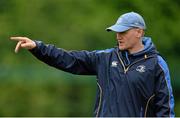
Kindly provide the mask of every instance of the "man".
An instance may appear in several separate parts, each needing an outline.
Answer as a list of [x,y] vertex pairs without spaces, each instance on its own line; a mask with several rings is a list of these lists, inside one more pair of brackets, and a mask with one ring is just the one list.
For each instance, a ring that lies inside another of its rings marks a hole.
[[109,116],[129,116],[137,117],[156,116],[174,117],[174,101],[170,79],[168,67],[166,63],[156,50],[154,45],[152,42],[150,37],[144,37],[144,31],[146,27],[144,20],[138,13],[133,12],[129,12],[124,14],[120,16],[115,25],[108,28],[107,27],[107,31],[112,31],[116,32],[118,45],[117,47],[109,49],[89,52],[90,51],[67,51],[56,47],[52,45],[46,45],[39,41],[34,41],[28,38],[24,37],[11,37],[12,40],[18,41],[15,51],[16,53],[21,48],[26,48],[35,56],[40,60],[51,66],[55,67],[61,70],[75,74],[88,75],[97,75],[97,83],[98,89],[95,107],[94,111],[94,115],[98,117]]

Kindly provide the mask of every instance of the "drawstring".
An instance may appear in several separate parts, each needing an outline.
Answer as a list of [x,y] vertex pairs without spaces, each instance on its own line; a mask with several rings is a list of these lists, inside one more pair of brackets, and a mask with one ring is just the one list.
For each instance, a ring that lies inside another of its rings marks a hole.
[[147,57],[146,53],[144,56],[145,60]]
[[125,54],[127,62],[126,64],[129,65],[130,63],[129,56],[128,58],[128,53],[126,51]]

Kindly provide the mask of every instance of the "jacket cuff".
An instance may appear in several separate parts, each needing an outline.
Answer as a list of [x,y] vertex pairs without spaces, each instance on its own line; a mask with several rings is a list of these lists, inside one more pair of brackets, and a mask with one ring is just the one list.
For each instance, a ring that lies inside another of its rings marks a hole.
[[42,43],[42,41],[38,41],[34,40],[34,41],[36,45],[36,47],[32,49],[30,49],[28,50],[32,53],[36,53],[39,49],[39,48]]

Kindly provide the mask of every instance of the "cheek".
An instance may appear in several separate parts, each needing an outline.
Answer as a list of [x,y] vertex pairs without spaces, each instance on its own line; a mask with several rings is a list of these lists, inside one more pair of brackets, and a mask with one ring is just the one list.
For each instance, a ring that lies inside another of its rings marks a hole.
[[128,47],[132,47],[135,43],[134,38],[132,37],[128,37],[126,43],[126,44]]

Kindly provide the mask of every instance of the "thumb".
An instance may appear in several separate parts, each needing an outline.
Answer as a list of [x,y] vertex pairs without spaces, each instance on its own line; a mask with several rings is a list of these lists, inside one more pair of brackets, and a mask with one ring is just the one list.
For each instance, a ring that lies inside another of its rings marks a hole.
[[31,43],[22,43],[21,46],[22,48],[31,49],[33,48],[33,44]]
[[15,51],[15,53],[19,53],[18,52],[21,47],[22,41],[19,41],[16,46]]

